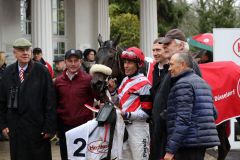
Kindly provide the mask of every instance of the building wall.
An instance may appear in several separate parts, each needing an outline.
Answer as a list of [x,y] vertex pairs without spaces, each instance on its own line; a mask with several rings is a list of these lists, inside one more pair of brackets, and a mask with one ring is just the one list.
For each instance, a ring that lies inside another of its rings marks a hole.
[[7,59],[10,64],[14,59],[12,53],[12,45],[14,40],[21,37],[20,28],[20,2],[15,0],[0,0],[0,13],[1,11],[0,18],[1,23],[0,26],[0,50],[6,51],[8,55]]
[[76,48],[83,50],[87,48],[92,48],[97,49],[98,47],[97,39],[98,33],[97,34],[98,26],[97,16],[98,2],[97,4],[96,0],[87,0],[89,1],[83,0],[75,0],[75,25],[76,35],[75,33],[76,39]]
[[66,16],[65,15],[66,19],[66,43],[67,41],[66,46],[66,50],[68,50],[72,48],[76,48],[75,45],[76,44],[75,37],[75,0],[66,0],[66,8],[65,12]]

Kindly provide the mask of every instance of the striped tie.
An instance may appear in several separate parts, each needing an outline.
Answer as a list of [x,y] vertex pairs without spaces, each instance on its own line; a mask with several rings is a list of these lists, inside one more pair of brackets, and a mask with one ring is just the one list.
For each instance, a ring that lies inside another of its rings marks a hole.
[[21,67],[19,75],[21,83],[24,81],[24,69],[22,68]]

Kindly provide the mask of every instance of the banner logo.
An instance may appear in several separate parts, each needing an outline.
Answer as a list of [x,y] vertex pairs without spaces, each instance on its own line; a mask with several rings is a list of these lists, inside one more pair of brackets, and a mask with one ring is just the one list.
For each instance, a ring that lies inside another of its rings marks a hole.
[[240,38],[239,38],[234,42],[233,47],[233,51],[239,58],[240,56]]
[[240,97],[240,77],[237,84],[237,92],[239,99]]
[[102,153],[107,153],[108,149],[108,142],[104,142],[101,140],[96,140],[98,141],[94,141],[88,144],[88,150],[93,153],[97,154]]

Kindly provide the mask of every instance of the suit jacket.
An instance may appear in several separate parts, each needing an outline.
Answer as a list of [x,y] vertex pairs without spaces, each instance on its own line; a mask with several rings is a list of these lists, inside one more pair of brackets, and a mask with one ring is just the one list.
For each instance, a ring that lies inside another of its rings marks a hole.
[[[40,64],[30,61],[27,69],[24,73],[24,80],[21,84],[19,77],[18,64],[17,62],[7,67],[3,75],[2,79],[2,83],[0,85],[0,129],[8,127],[9,129],[11,157],[12,159],[25,160],[32,159],[28,156],[38,157],[40,159],[50,159],[51,155],[50,144],[48,140],[43,140],[41,132],[54,134],[56,127],[56,113],[55,108],[56,104],[55,99],[55,94],[52,82],[51,77],[46,67]],[[16,109],[9,105],[11,96],[10,91],[14,88],[18,93],[14,95],[17,103]]]

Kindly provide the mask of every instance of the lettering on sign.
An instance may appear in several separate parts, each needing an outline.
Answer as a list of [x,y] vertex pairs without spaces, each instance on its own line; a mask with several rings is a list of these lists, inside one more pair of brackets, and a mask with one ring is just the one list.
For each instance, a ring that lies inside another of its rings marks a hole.
[[239,57],[240,57],[240,38],[239,38],[234,42],[233,47],[233,51],[235,54],[236,55]]
[[94,141],[88,144],[88,150],[93,153],[97,154],[102,153],[107,153],[108,149],[108,142],[103,142],[105,141],[97,140],[99,141]]

